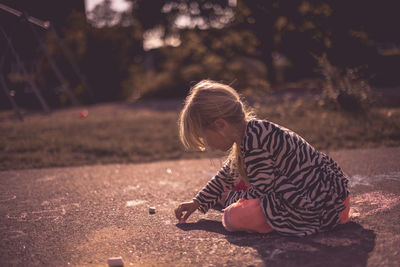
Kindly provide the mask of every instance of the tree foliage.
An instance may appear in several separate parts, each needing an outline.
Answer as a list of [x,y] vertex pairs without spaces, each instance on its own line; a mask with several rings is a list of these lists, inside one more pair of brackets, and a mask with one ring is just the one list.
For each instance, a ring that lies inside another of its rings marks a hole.
[[178,47],[164,47],[157,50],[149,51],[147,55],[157,59],[155,67],[147,71],[142,67],[135,65],[131,66],[131,80],[127,81],[124,87],[129,88],[133,83],[138,91],[135,97],[147,97],[151,96],[168,97],[179,97],[186,95],[189,85],[194,82],[206,78],[232,83],[239,89],[261,89],[269,88],[266,77],[267,71],[264,65],[259,60],[246,56],[253,52],[257,46],[257,40],[252,32],[242,30],[238,32],[232,29],[226,29],[223,31],[215,29],[207,31],[196,30],[198,31],[189,30],[182,32],[181,39],[182,44]]
[[[206,78],[232,83],[240,90],[268,90],[270,84],[276,82],[276,62],[273,55],[284,55],[290,63],[286,65],[285,80],[295,81],[305,78],[323,76],[315,71],[319,62],[314,58],[324,56],[327,62],[339,69],[364,67],[364,74],[373,77],[372,81],[379,85],[400,84],[396,70],[400,69],[400,35],[396,34],[396,27],[400,25],[395,2],[391,0],[366,2],[361,0],[341,1],[295,0],[288,1],[270,0],[218,0],[129,0],[131,9],[120,14],[112,9],[111,0],[104,0],[88,14],[89,25],[82,14],[71,13],[68,22],[63,28],[63,38],[94,91],[96,101],[111,101],[142,97],[184,96],[191,83]],[[54,38],[48,36],[45,42],[60,66],[67,68],[67,64]],[[41,73],[35,77],[43,87],[54,87],[56,82],[49,77],[49,67],[43,60]],[[82,102],[88,102],[88,97],[79,81],[67,70],[70,85]],[[149,35],[159,42],[158,47],[148,48],[143,45],[149,41]],[[388,44],[396,48],[390,56],[381,52]],[[59,98],[66,98],[60,93]],[[59,101],[60,105],[66,101]]]

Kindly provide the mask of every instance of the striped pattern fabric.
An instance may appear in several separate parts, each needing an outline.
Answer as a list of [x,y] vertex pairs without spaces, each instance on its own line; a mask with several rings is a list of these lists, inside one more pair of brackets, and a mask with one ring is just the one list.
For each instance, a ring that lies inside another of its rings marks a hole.
[[[337,164],[330,157],[318,151],[297,134],[283,127],[268,121],[254,119],[248,122],[245,135],[242,141],[241,148],[250,185],[250,189],[239,191],[231,191],[226,198],[225,205],[229,206],[242,198],[247,199],[259,198],[267,220],[274,229],[281,234],[288,235],[305,236],[334,228],[340,221],[339,214],[345,208],[344,201],[349,193],[347,188],[348,180],[346,176]],[[204,213],[215,205],[221,198],[223,192],[231,190],[238,181],[238,171],[230,168],[229,160],[197,195],[194,199],[200,203],[200,210]]]

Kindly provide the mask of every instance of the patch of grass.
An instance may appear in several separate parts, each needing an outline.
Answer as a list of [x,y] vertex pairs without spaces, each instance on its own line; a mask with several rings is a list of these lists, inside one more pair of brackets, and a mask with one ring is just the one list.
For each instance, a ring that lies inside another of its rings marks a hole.
[[315,57],[318,62],[319,67],[319,71],[324,77],[323,88],[321,98],[319,102],[322,105],[328,108],[356,113],[366,113],[372,106],[374,98],[369,84],[366,79],[361,77],[359,68],[349,68],[345,70],[342,70],[332,65],[325,54],[320,57]]
[[[0,170],[50,167],[116,163],[133,163],[186,158],[215,157],[223,155],[215,152],[185,152],[179,141],[177,125],[179,105],[174,109],[161,110],[135,107],[124,104],[110,104],[88,107],[89,116],[81,120],[79,116],[80,108],[56,111],[50,115],[26,114],[24,123],[11,118],[12,111],[0,112]],[[253,102],[258,118],[265,118],[291,129],[297,132],[317,148],[325,150],[333,150],[345,148],[400,145],[400,109],[372,109],[368,114],[356,115],[323,109],[312,102],[306,102],[301,99],[294,101],[280,101],[276,99],[264,97],[269,100],[262,103]]]
[[74,109],[56,112],[49,116],[41,115],[26,116],[25,121],[21,123],[16,121],[2,122],[0,128],[1,133],[0,140],[0,158],[1,162],[0,169],[15,169],[95,164],[141,162],[179,158],[183,156],[184,152],[181,148],[178,138],[177,129],[177,112],[149,112],[132,109],[124,105],[118,106],[109,106],[89,108],[89,116],[84,119],[78,119],[79,110]]
[[287,102],[280,105],[263,105],[257,112],[260,118],[265,118],[288,128],[299,134],[315,147],[321,150],[336,150],[346,148],[374,147],[381,146],[396,146],[400,145],[400,108],[374,108],[365,113],[350,113],[341,111],[337,111],[321,108],[316,102],[305,102],[300,99],[294,102]]

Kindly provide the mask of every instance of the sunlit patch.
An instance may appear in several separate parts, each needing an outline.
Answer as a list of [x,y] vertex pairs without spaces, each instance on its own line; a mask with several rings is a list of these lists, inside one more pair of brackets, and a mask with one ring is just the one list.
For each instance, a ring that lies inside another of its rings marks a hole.
[[[115,253],[115,250],[121,257],[126,258],[124,254],[125,250],[121,249],[121,247],[127,247],[127,240],[132,234],[121,228],[115,227],[105,227],[107,228],[97,229],[86,234],[85,233],[85,238],[81,239],[80,243],[75,242],[71,242],[66,245],[68,250],[76,251],[77,254],[82,256],[74,259],[80,261],[71,265],[76,266],[106,266],[107,258],[108,257],[104,255],[110,255],[110,251]],[[88,264],[89,261],[92,264]]]
[[356,218],[360,216],[361,214],[359,213],[357,208],[350,208],[350,218]]
[[41,206],[46,206],[50,205],[50,202],[48,201],[43,201],[41,204]]
[[400,172],[391,172],[393,173],[386,174],[382,174],[369,177],[370,176],[356,175],[355,175],[349,178],[350,186],[353,187],[357,185],[361,185],[370,186],[372,182],[378,182],[383,180],[387,180],[400,181]]
[[382,180],[389,180],[400,181],[400,172],[394,172],[387,174],[383,174],[375,176],[375,179]]
[[55,208],[50,207],[50,202],[42,202],[42,205],[43,209],[26,212],[23,212],[19,214],[17,213],[10,213],[6,215],[6,218],[11,220],[15,220],[19,222],[32,222],[44,220],[51,220],[54,222],[58,222],[62,221],[62,220],[67,213],[67,205],[62,205],[58,207],[53,207]]
[[370,185],[369,180],[371,179],[365,176],[357,175],[353,175],[349,180],[351,188],[352,187],[354,187],[356,185]]
[[126,207],[130,207],[137,206],[143,204],[144,204],[147,202],[143,200],[130,200],[132,201],[127,201],[126,203]]
[[56,179],[58,177],[54,176],[47,176],[37,179],[37,182],[43,182],[52,181]]
[[162,185],[166,185],[170,186],[174,188],[177,188],[181,186],[179,183],[175,182],[167,181],[163,180],[158,182],[160,183],[158,184]]
[[350,213],[351,218],[357,217],[361,215],[366,216],[374,214],[380,212],[392,209],[395,206],[400,203],[400,196],[389,193],[384,194],[382,191],[373,191],[375,192],[370,192],[359,195],[353,196],[351,202],[352,207]]
[[9,230],[11,231],[7,231],[3,232],[3,241],[7,241],[9,240],[16,239],[27,236],[27,233],[23,232],[25,231],[17,230]]
[[130,191],[134,191],[140,188],[140,186],[138,185],[134,186],[130,185],[123,189],[124,192]]
[[5,194],[1,196],[0,199],[0,203],[5,202],[16,199],[16,196],[15,195]]
[[348,246],[353,245],[358,243],[358,242],[354,240],[349,238],[337,237],[322,237],[317,236],[317,237],[313,239],[318,243],[328,246],[334,247],[339,246]]

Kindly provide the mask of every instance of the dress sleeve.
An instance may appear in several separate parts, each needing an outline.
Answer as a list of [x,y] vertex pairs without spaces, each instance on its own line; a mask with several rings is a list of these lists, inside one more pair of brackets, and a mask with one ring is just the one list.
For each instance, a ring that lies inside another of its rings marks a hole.
[[260,198],[260,197],[265,195],[272,191],[274,187],[275,169],[275,164],[272,155],[265,150],[257,148],[250,151],[246,152],[244,158],[246,169],[247,174],[250,183],[252,187],[246,190],[238,191],[231,191],[227,197],[226,204],[228,205],[233,203],[237,201],[241,198],[248,199]]
[[199,210],[205,214],[210,208],[214,207],[217,201],[220,200],[223,192],[233,189],[235,178],[234,180],[233,173],[230,167],[231,162],[232,161],[228,160],[221,169],[206,185],[195,197],[194,200],[198,201],[200,205]]

